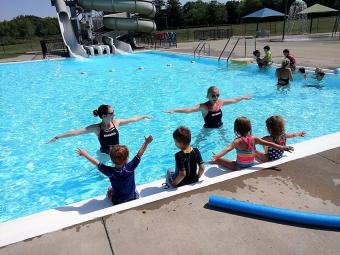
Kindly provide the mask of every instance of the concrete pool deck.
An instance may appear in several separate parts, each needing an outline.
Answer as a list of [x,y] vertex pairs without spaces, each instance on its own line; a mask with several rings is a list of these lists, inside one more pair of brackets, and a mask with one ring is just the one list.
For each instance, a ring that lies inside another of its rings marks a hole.
[[[318,152],[314,155],[281,164],[268,170],[255,172],[187,192],[129,209],[119,211],[109,216],[100,216],[80,224],[64,227],[60,230],[40,235],[0,248],[0,254],[125,254],[157,254],[161,253],[170,254],[218,254],[222,253],[237,254],[340,254],[340,233],[333,230],[303,227],[298,225],[269,221],[264,219],[212,209],[206,206],[208,195],[215,194],[280,207],[293,208],[299,210],[314,211],[331,214],[340,214],[340,161],[339,135],[337,138],[338,148],[322,152]],[[1,240],[5,236],[12,234],[0,225]],[[27,231],[27,225],[18,225],[16,231],[18,233]],[[35,228],[36,223],[32,222],[31,228]],[[302,147],[309,149],[308,144]],[[82,213],[86,214],[87,206]],[[52,220],[50,224],[58,224]],[[63,210],[68,210],[66,205]]]
[[[271,39],[275,39],[275,37],[271,38],[259,38],[256,43],[257,47],[255,47],[261,51],[261,55],[263,58],[263,47],[266,45],[270,45],[274,63],[280,64],[283,58],[282,50],[288,48],[296,58],[298,66],[311,67],[315,68],[319,67],[327,69],[334,69],[340,67],[340,39],[328,40],[318,39],[307,41],[271,41]],[[210,44],[210,56],[220,57],[219,56],[227,41],[227,39],[221,40],[211,40],[206,42]],[[169,51],[193,54],[194,50],[197,46],[199,42],[188,42],[186,43],[178,43],[177,48],[170,48]],[[231,58],[238,58],[245,57],[244,39],[241,39],[238,44]],[[246,57],[253,58],[254,44],[254,39],[247,39],[247,46]],[[223,55],[226,58],[231,50],[237,39],[232,39]]]
[[[83,223],[63,228],[60,230],[35,237],[0,248],[0,254],[146,254],[223,254],[225,250],[229,254],[340,254],[340,231],[332,230],[274,221],[210,208],[206,205],[210,193],[277,207],[331,214],[340,214],[340,132],[300,143],[295,145],[295,152],[284,158],[279,165],[269,165],[263,170],[255,171],[217,183],[199,187],[194,190],[182,192],[172,196],[111,214],[106,214]],[[17,234],[27,231],[28,226],[21,224],[15,230]],[[226,174],[221,171],[219,178],[241,173],[246,170]],[[7,223],[0,225],[1,232],[11,236],[11,230],[1,227]],[[309,154],[313,149],[316,154],[306,157],[301,153],[307,150]],[[31,228],[39,228],[39,222],[32,223]],[[72,208],[71,210],[86,214],[87,212]],[[329,144],[333,149],[322,151]],[[214,177],[215,172],[211,171],[209,178]],[[49,224],[54,225],[53,218]]]
[[[291,41],[277,41],[280,37],[257,38],[257,47],[262,53],[263,58],[263,48],[266,44],[270,45],[274,63],[280,64],[283,57],[282,52],[283,49],[288,48],[296,58],[298,66],[313,67],[319,67],[327,69],[334,69],[340,67],[340,40],[338,35],[334,40],[329,40],[329,38],[317,38],[313,40],[305,41],[301,40]],[[43,59],[41,52],[29,52],[14,58],[4,59],[0,59],[0,63],[39,60]],[[197,46],[199,42],[187,42],[185,43],[178,43],[177,48],[164,49],[160,48],[158,50],[186,53],[193,54],[194,50]],[[210,44],[211,50],[210,55],[213,56],[218,57],[227,41],[227,38],[222,40],[214,40],[206,41]],[[244,50],[244,40],[241,39],[232,56],[232,58],[236,58],[245,57]],[[247,39],[247,58],[253,58],[254,43],[254,39]],[[227,57],[236,39],[232,39],[222,57]],[[48,56],[48,59],[58,58],[58,56]],[[318,34],[313,35],[317,36]]]

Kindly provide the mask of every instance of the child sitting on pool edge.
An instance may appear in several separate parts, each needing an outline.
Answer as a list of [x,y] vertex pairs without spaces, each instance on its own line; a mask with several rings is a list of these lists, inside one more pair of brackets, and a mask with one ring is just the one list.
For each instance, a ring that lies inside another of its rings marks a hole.
[[[233,171],[238,170],[250,167],[255,165],[255,145],[260,144],[265,146],[269,146],[280,150],[289,151],[289,152],[293,150],[293,147],[289,146],[283,146],[270,142],[264,140],[252,135],[252,129],[250,120],[247,118],[242,116],[237,118],[234,123],[234,130],[236,137],[232,143],[226,148],[217,154],[213,153],[213,160],[208,163],[217,164],[227,168]],[[237,156],[236,161],[232,161],[228,159],[222,158],[224,155],[233,150],[236,149]]]
[[[306,133],[303,131],[301,131],[293,133],[286,133],[285,130],[285,123],[284,119],[280,116],[270,116],[266,121],[266,125],[268,132],[270,135],[262,138],[263,140],[274,143],[279,145],[284,146],[286,145],[286,141],[288,138],[292,138],[300,136],[303,137]],[[282,158],[283,154],[284,151],[271,147],[265,147],[265,153],[260,152],[256,150],[256,159],[260,162],[264,162],[276,160]]]
[[272,54],[270,50],[270,46],[268,45],[267,45],[263,47],[265,54],[264,59],[263,57],[264,66],[268,66],[272,64],[273,63],[272,58]]
[[96,159],[90,156],[86,151],[79,148],[77,150],[77,154],[84,157],[93,164],[97,166],[100,172],[109,177],[112,186],[108,190],[107,195],[114,205],[130,201],[138,198],[138,194],[136,190],[135,180],[134,176],[134,172],[139,163],[141,158],[145,151],[148,145],[152,142],[153,138],[152,136],[148,136],[145,140],[138,152],[136,156],[128,163],[129,151],[127,147],[123,145],[114,145],[110,151],[109,155],[114,165],[114,167],[107,166],[101,163]]
[[[197,182],[204,172],[204,166],[202,158],[199,149],[190,147],[191,138],[191,134],[190,130],[186,127],[180,126],[173,132],[173,136],[175,144],[181,150],[175,154],[176,170],[168,170],[166,177],[166,182],[167,186],[173,186],[178,187],[183,185],[190,184]],[[199,168],[197,173],[197,164]]]

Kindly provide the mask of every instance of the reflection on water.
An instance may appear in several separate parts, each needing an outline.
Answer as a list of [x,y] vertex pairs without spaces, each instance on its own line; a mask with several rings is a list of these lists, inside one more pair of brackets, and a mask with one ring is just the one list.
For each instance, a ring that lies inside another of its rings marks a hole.
[[[216,142],[216,137],[222,144],[226,144],[226,145],[230,143],[230,141],[228,141],[227,136],[226,130],[222,127],[217,129],[210,128],[206,128],[202,127],[199,132],[196,136],[192,146],[200,148],[204,150],[205,147],[210,147],[206,145],[209,144],[209,141],[214,142]],[[212,139],[212,137],[215,133],[214,139]]]

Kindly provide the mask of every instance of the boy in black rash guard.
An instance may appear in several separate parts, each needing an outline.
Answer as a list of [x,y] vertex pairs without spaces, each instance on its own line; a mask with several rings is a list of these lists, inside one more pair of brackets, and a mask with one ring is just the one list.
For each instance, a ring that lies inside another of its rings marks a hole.
[[[204,166],[202,158],[200,153],[198,149],[190,147],[191,137],[191,133],[189,129],[183,126],[180,126],[174,131],[173,136],[176,146],[182,150],[175,154],[176,167],[176,171],[169,170],[167,174],[167,183],[172,186],[178,187],[180,186],[197,182],[204,172]],[[199,168],[197,173],[197,164]]]

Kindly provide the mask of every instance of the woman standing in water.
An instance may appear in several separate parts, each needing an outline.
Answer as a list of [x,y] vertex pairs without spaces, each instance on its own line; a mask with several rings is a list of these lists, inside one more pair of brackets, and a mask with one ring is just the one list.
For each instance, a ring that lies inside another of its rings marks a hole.
[[119,144],[119,135],[118,128],[120,125],[124,125],[144,119],[148,119],[153,118],[149,115],[137,116],[126,119],[114,119],[114,112],[111,106],[107,105],[101,105],[99,108],[93,111],[93,115],[99,117],[102,121],[99,123],[90,125],[84,128],[79,129],[66,132],[58,135],[52,138],[48,143],[53,143],[59,139],[74,136],[90,133],[95,133],[100,143],[100,151],[104,153],[108,154],[112,146]]
[[234,98],[224,99],[219,99],[220,94],[218,87],[214,86],[208,87],[207,95],[208,101],[204,103],[199,104],[189,108],[178,108],[165,111],[167,113],[187,113],[196,112],[200,111],[205,122],[204,127],[207,128],[219,128],[223,125],[222,118],[222,112],[221,107],[230,104],[237,103],[243,100],[248,100],[252,98],[248,95]]

